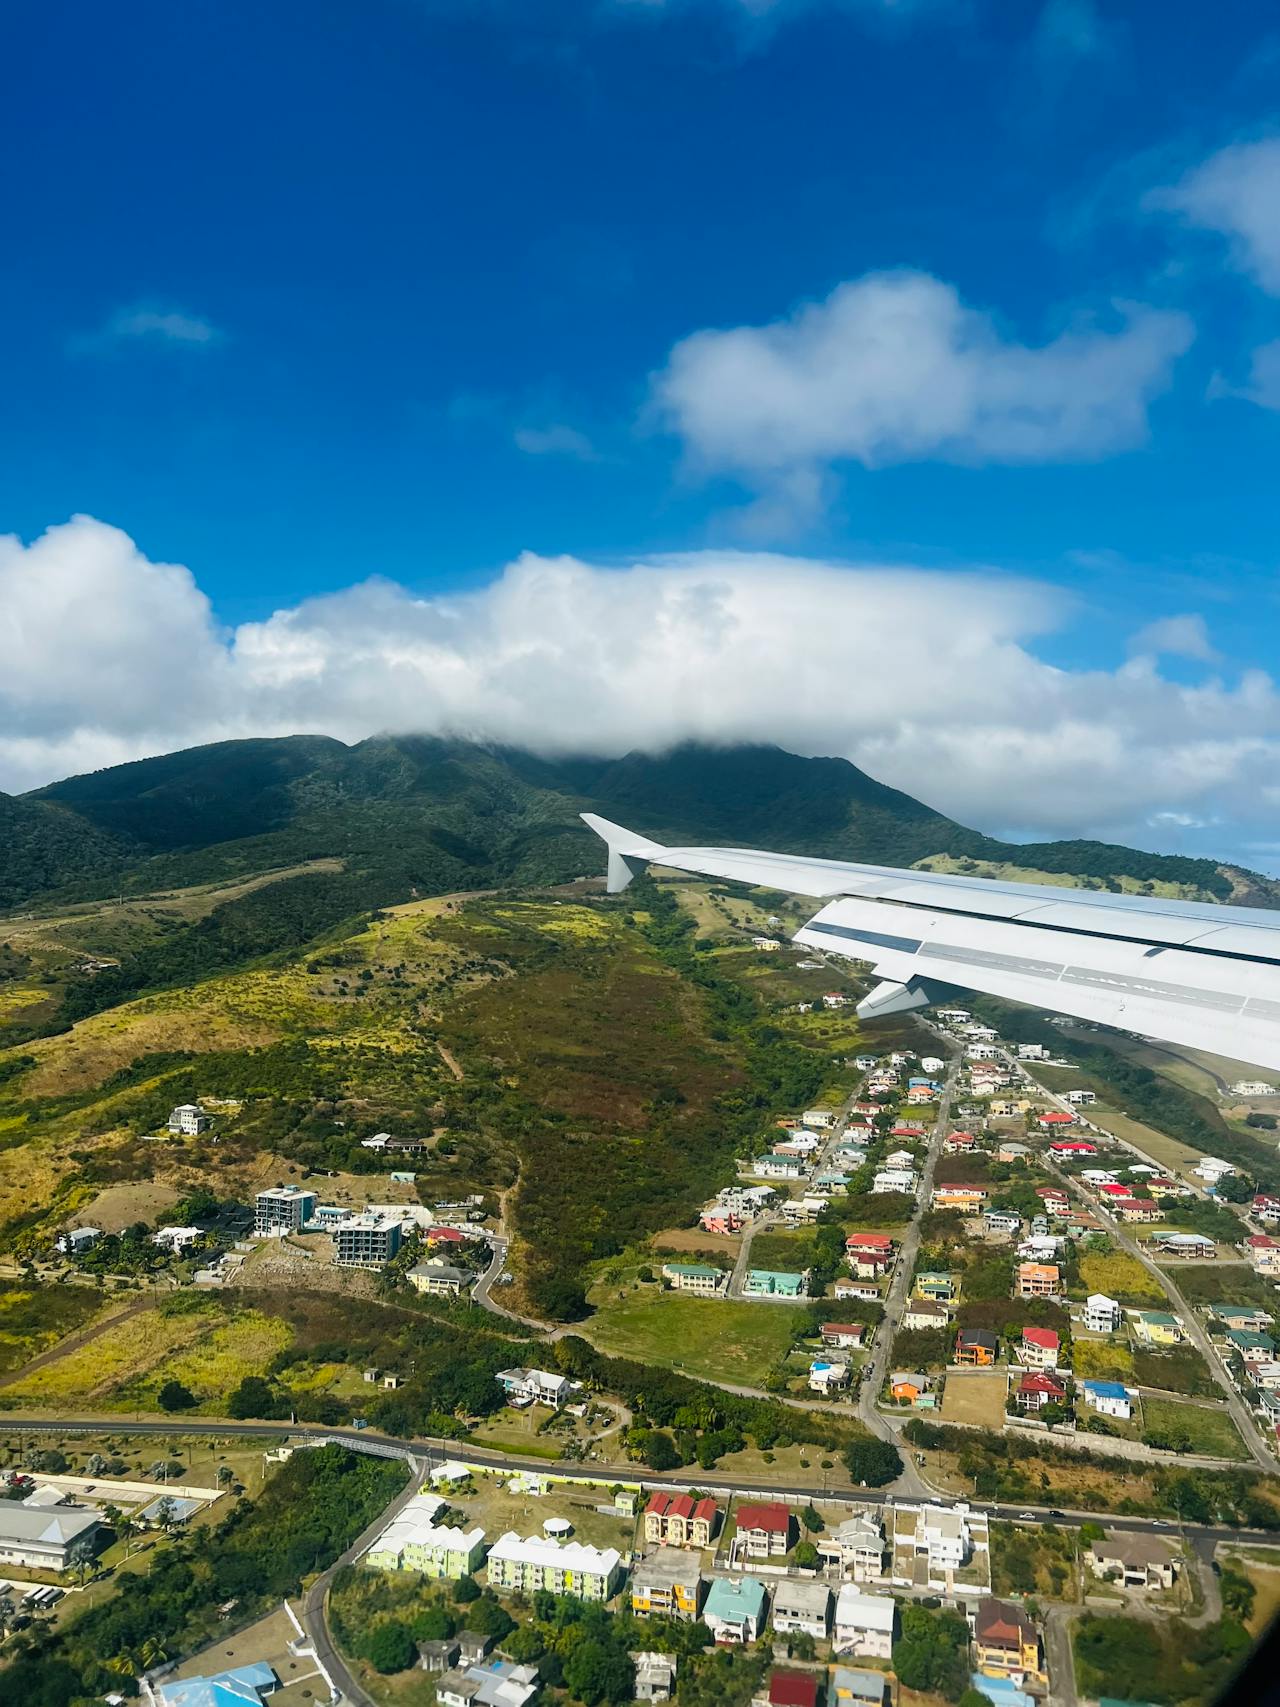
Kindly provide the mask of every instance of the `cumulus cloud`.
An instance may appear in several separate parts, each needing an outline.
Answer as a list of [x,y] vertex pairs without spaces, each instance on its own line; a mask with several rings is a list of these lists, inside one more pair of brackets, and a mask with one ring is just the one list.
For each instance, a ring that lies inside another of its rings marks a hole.
[[1229,239],[1235,265],[1269,293],[1280,296],[1280,136],[1228,145],[1187,173],[1177,184],[1156,189],[1145,198],[1149,207],[1178,214],[1189,225],[1219,233]]
[[679,342],[651,386],[658,416],[681,437],[695,467],[734,475],[757,487],[775,485],[782,476],[848,461],[874,466],[928,459],[964,463],[1032,463],[1095,458],[1143,443],[1149,402],[1170,383],[1174,362],[1192,341],[1192,324],[1183,314],[1134,305],[1120,306],[1117,330],[1080,323],[1037,347],[1006,338],[989,315],[964,305],[953,286],[919,271],[875,272],[840,285],[823,301],[801,306],[788,318],[765,325],[699,331]]
[[224,631],[187,568],[150,562],[122,532],[82,516],[34,541],[0,538],[0,599],[13,633],[0,683],[0,788],[27,788],[61,775],[208,740],[315,730],[352,741],[382,730],[448,733],[556,752],[659,750],[681,739],[773,741],[804,754],[840,754],[971,824],[1040,835],[1095,833],[1168,843],[1210,823],[1214,851],[1272,834],[1280,744],[1280,695],[1262,672],[1189,686],[1162,677],[1154,652],[1198,643],[1188,619],[1115,672],[1062,670],[1037,657],[1036,642],[1072,617],[1061,589],[988,571],[937,573],[900,565],[841,565],[749,552],[706,552],[612,568],[525,554],[483,590],[421,598],[376,579]]
[[1147,625],[1134,635],[1130,643],[1130,652],[1138,655],[1171,656],[1209,663],[1218,661],[1219,656],[1210,639],[1204,617],[1198,614],[1180,614],[1161,618]]
[[104,351],[139,344],[198,347],[212,345],[223,336],[209,319],[172,308],[159,308],[152,306],[136,306],[115,312],[98,331],[72,340],[72,349],[81,352]]

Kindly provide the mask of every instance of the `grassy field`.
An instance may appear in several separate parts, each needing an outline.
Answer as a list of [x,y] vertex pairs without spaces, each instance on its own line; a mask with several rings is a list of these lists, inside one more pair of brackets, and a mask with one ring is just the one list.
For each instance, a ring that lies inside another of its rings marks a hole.
[[1085,1253],[1080,1256],[1078,1268],[1080,1283],[1086,1293],[1100,1292],[1125,1304],[1138,1305],[1162,1305],[1165,1301],[1165,1295],[1154,1279],[1136,1258],[1122,1250],[1113,1250],[1104,1254]]
[[1189,1265],[1179,1271],[1176,1278],[1178,1287],[1188,1302],[1196,1304],[1226,1303],[1256,1305],[1280,1317],[1280,1296],[1271,1280],[1255,1271],[1246,1263],[1235,1264]]
[[759,1387],[769,1370],[789,1350],[800,1309],[790,1305],[693,1297],[646,1286],[617,1297],[617,1288],[607,1288],[610,1297],[595,1297],[600,1288],[592,1289],[598,1311],[588,1324],[591,1340],[607,1353],[679,1368],[691,1376]]
[[32,1358],[50,1348],[61,1338],[81,1326],[103,1307],[103,1297],[93,1288],[77,1286],[31,1287],[9,1282],[0,1282],[0,1374],[19,1369]]
[[946,1380],[941,1413],[943,1421],[976,1424],[998,1431],[1004,1423],[1007,1380],[1004,1372],[993,1372],[959,1375],[953,1372]]
[[1175,1348],[1158,1351],[1134,1347],[1134,1379],[1138,1385],[1198,1397],[1214,1397],[1219,1390],[1203,1358],[1193,1346],[1184,1344]]
[[1197,1453],[1235,1459],[1244,1459],[1249,1455],[1229,1414],[1224,1408],[1184,1404],[1174,1400],[1143,1395],[1144,1422],[1147,1430],[1180,1429],[1192,1440],[1191,1450]]
[[1127,1345],[1117,1340],[1094,1340],[1075,1338],[1072,1345],[1072,1364],[1077,1379],[1125,1380],[1132,1377],[1134,1364],[1133,1354]]

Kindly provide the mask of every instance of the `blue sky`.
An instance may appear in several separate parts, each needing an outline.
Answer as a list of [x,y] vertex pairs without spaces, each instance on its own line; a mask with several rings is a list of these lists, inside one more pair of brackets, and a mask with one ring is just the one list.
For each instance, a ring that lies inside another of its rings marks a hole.
[[[780,582],[816,563],[896,565],[984,576],[983,609],[1003,578],[1035,587],[1038,606],[1009,642],[1076,681],[1102,670],[1119,706],[1136,634],[1165,691],[1219,691],[1207,733],[1184,694],[1185,751],[1155,797],[1126,806],[1118,786],[1049,805],[1061,773],[1017,811],[990,777],[972,795],[983,826],[1028,835],[1084,829],[1186,846],[1190,820],[1264,864],[1266,825],[1247,822],[1273,731],[1256,682],[1233,729],[1241,674],[1274,656],[1280,360],[1256,356],[1280,336],[1280,154],[1272,161],[1280,45],[1255,2],[1218,4],[963,0],[445,0],[258,6],[215,4],[27,8],[11,29],[3,197],[11,257],[0,279],[2,528],[27,544],[79,513],[129,536],[137,564],[184,564],[207,600],[214,672],[284,615],[385,576],[411,605],[494,588],[523,552],[611,571],[679,553],[683,573],[732,573],[735,552],[769,550]],[[10,740],[0,786],[241,726],[211,687],[204,722],[114,715],[93,653],[78,679],[92,691],[0,700]],[[940,781],[903,740],[852,721],[827,743],[927,796]],[[1207,784],[1195,748],[1206,737],[1250,750],[1229,800]],[[355,708],[335,689],[337,732],[413,717],[412,698]],[[497,733],[542,738],[538,683]],[[482,719],[429,702],[421,715],[488,734]],[[40,563],[16,546],[10,564],[32,601]],[[689,712],[689,733],[761,733],[750,717],[710,728]],[[822,751],[822,731],[781,719],[792,742]],[[75,584],[91,607],[107,589],[92,565]],[[292,709],[278,702],[248,723],[280,728]],[[24,632],[65,617],[31,605]]]

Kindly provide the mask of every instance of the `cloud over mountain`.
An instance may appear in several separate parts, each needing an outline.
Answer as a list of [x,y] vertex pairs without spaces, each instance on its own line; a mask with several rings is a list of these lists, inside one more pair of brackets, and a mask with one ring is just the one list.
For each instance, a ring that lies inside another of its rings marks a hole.
[[[773,741],[804,754],[841,754],[978,828],[1056,835],[1100,833],[1224,853],[1264,833],[1279,800],[1280,698],[1265,673],[1187,683],[1161,674],[1158,652],[1211,659],[1211,640],[1192,616],[1144,633],[1130,662],[1113,671],[1056,669],[1036,655],[1035,643],[1071,617],[1059,589],[989,571],[941,574],[901,565],[838,565],[771,555],[709,551],[615,568],[525,554],[478,592],[425,598],[375,578],[226,632],[188,569],[149,562],[120,530],[81,516],[29,544],[0,539],[0,598],[18,635],[0,684],[0,786],[13,790],[107,763],[218,738],[315,730],[354,740],[379,730],[445,732],[559,752],[659,749],[681,739]],[[1216,822],[1212,840],[1188,846],[1178,825]]]

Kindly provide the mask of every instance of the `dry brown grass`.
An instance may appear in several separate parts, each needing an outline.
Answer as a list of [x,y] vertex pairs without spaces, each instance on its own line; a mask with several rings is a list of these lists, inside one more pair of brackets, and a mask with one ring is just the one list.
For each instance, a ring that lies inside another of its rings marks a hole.
[[973,1424],[996,1430],[1002,1429],[1005,1413],[1004,1409],[1007,1392],[1007,1379],[1003,1370],[973,1374],[959,1374],[952,1372],[946,1380],[941,1413],[944,1421]]

